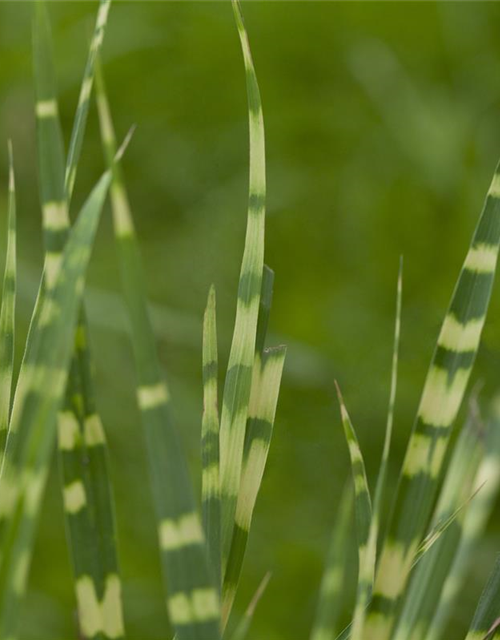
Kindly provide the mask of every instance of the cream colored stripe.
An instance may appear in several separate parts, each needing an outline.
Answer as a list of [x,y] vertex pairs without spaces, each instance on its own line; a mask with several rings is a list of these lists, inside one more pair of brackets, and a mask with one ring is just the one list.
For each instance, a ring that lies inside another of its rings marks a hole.
[[68,513],[75,514],[85,507],[87,502],[85,489],[83,484],[81,481],[77,480],[66,486],[63,491],[64,507]]
[[36,116],[39,118],[46,118],[53,117],[57,116],[58,110],[57,102],[54,98],[50,100],[40,101],[36,103],[35,108]]
[[63,200],[62,202],[50,201],[43,204],[44,227],[48,229],[56,231],[69,229],[69,218],[66,204]]
[[455,418],[461,403],[469,377],[470,370],[458,370],[450,383],[448,381],[448,372],[444,369],[433,366],[428,375],[425,386],[419,409],[419,416],[426,424],[438,427],[449,427]]
[[460,353],[465,352],[476,351],[479,345],[482,330],[484,322],[484,318],[471,320],[465,324],[459,323],[452,314],[446,316],[442,327],[438,342],[439,346]]
[[434,445],[431,436],[424,434],[419,434],[415,433],[411,437],[403,469],[404,473],[407,477],[412,477],[420,473],[428,473],[434,478],[438,477],[441,468],[441,464],[446,450],[447,442],[447,438],[438,438]]
[[178,593],[172,596],[168,600],[167,605],[171,622],[175,625],[186,625],[198,622],[201,623],[218,619],[220,612],[220,608],[218,595],[214,588],[202,588],[193,590],[191,593]]
[[114,182],[111,189],[111,195],[113,215],[113,220],[115,227],[118,237],[131,236],[134,231],[132,216],[126,194],[122,185]]
[[69,451],[73,450],[80,440],[80,431],[79,424],[73,412],[69,411],[65,411],[58,414],[58,444],[60,449],[64,451]]
[[85,637],[93,637],[101,632],[110,639],[122,637],[124,630],[121,599],[121,585],[119,577],[115,574],[110,574],[106,579],[104,595],[100,603],[97,597],[94,584],[90,576],[83,576],[77,580],[76,587],[79,617],[82,633]]
[[489,273],[494,271],[496,267],[498,250],[497,246],[484,243],[479,243],[470,248],[463,266],[470,271],[481,273]]
[[171,519],[164,519],[159,526],[159,532],[160,546],[163,550],[170,551],[176,550],[190,545],[203,543],[204,537],[199,518],[197,513],[192,513],[181,517],[177,520]]
[[144,386],[139,387],[137,391],[139,407],[144,410],[154,408],[168,402],[169,398],[168,390],[165,383],[160,382],[154,385]]
[[85,441],[88,446],[96,446],[100,445],[105,444],[105,436],[102,424],[100,417],[96,414],[93,414],[85,419],[84,425]]
[[488,194],[494,197],[500,197],[500,175],[496,173],[493,177],[492,182],[489,189]]

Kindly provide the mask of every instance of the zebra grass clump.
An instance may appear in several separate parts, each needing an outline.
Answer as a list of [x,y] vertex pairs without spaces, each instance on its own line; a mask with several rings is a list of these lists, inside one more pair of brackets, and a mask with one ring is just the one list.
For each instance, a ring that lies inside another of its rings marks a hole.
[[[250,162],[247,228],[239,283],[234,332],[219,413],[218,362],[215,289],[210,287],[203,324],[203,409],[201,431],[201,514],[198,508],[172,415],[170,390],[161,370],[145,294],[145,279],[121,162],[129,136],[118,150],[100,57],[112,0],[100,0],[67,155],[63,146],[47,9],[41,0],[34,4],[35,115],[45,256],[43,271],[19,375],[13,382],[16,278],[16,198],[12,149],[9,145],[8,236],[0,321],[0,640],[16,639],[39,515],[55,442],[60,465],[60,486],[72,564],[80,636],[86,640],[119,640],[126,637],[112,488],[108,473],[106,436],[95,398],[92,361],[83,296],[86,272],[104,203],[109,194],[124,297],[128,310],[137,376],[137,400],[146,441],[167,609],[177,640],[243,640],[248,634],[257,603],[270,579],[267,575],[235,628],[228,626],[241,573],[254,510],[269,451],[286,351],[285,347],[265,347],[275,274],[264,263],[266,177],[264,123],[259,89],[239,2],[232,0],[247,80]],[[310,640],[447,640],[446,629],[473,550],[485,527],[500,486],[500,400],[493,404],[486,426],[480,424],[474,402],[468,419],[451,447],[450,433],[466,391],[491,296],[500,240],[500,172],[496,172],[438,339],[403,466],[391,522],[381,523],[394,414],[402,300],[402,268],[399,273],[389,409],[380,469],[372,502],[361,449],[338,386],[341,417],[351,460],[354,492],[349,485],[341,496]],[[84,203],[72,227],[69,215],[94,84],[106,169]],[[497,561],[465,640],[491,640],[499,627],[500,565]],[[354,506],[359,561],[356,600],[352,608],[352,623],[337,636],[347,565],[350,517]]]

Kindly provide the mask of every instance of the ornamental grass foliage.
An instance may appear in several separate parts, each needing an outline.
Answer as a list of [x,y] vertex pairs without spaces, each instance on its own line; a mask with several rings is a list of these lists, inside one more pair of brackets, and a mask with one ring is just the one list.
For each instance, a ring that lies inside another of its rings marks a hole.
[[[112,0],[100,0],[67,155],[65,151],[59,118],[48,9],[41,0],[33,4],[33,45],[37,152],[45,261],[18,377],[13,377],[16,285],[16,202],[14,154],[9,143],[7,250],[0,315],[0,437],[2,456],[0,483],[0,640],[16,639],[42,498],[56,447],[68,545],[72,561],[78,625],[74,636],[88,640],[114,640],[126,638],[112,488],[109,477],[106,436],[95,397],[92,358],[83,296],[87,268],[104,203],[109,195],[123,292],[130,323],[137,381],[137,398],[147,450],[167,610],[177,640],[241,640],[250,635],[251,618],[271,576],[266,575],[243,616],[228,625],[242,569],[252,518],[270,447],[286,350],[285,346],[265,347],[273,290],[274,272],[264,264],[265,199],[266,189],[264,124],[259,88],[239,1],[231,1],[247,80],[249,136],[249,193],[247,227],[239,282],[233,338],[223,389],[219,389],[215,287],[209,289],[203,325],[203,408],[201,424],[201,497],[195,496],[172,416],[170,393],[160,365],[146,299],[141,257],[121,163],[130,134],[118,148],[100,57]],[[372,497],[354,427],[337,385],[341,416],[353,473],[340,498],[310,640],[448,640],[447,625],[464,582],[468,563],[489,519],[500,484],[500,398],[493,401],[484,420],[472,395],[467,419],[451,439],[452,428],[465,395],[490,300],[500,241],[500,171],[497,167],[438,338],[405,457],[390,520],[382,521],[395,404],[402,300],[402,264],[399,271],[389,407],[379,472]],[[90,104],[95,97],[106,168],[71,224],[69,215]],[[496,560],[465,640],[490,640],[500,630],[500,564]],[[357,570],[349,565],[347,547],[353,525],[358,543],[357,591],[354,604],[343,602],[345,576]],[[338,629],[339,614],[346,605],[352,609],[352,624]]]

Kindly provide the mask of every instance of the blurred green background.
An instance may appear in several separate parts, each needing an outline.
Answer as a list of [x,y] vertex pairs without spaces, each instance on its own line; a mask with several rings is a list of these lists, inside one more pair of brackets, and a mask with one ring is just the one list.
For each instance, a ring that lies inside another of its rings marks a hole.
[[[286,342],[289,350],[272,449],[256,513],[237,608],[241,612],[266,570],[274,575],[252,627],[252,639],[283,640],[307,638],[338,496],[348,474],[348,458],[333,392],[333,379],[338,378],[359,435],[373,486],[381,450],[388,393],[397,271],[400,253],[405,261],[401,363],[390,484],[393,488],[438,330],[500,151],[500,7],[495,3],[251,3],[243,4],[263,99],[267,136],[268,180],[267,262],[277,272],[270,342]],[[177,422],[198,486],[201,397],[201,318],[210,282],[216,283],[222,362],[227,362],[245,225],[248,155],[245,77],[230,3],[150,2],[115,2],[104,48],[105,68],[117,130],[122,137],[134,122],[138,127],[124,163],[143,251],[161,356],[172,387]],[[108,214],[102,223],[90,273],[88,298],[100,407],[110,441],[129,636],[132,640],[167,640],[170,636],[161,589],[143,438],[134,399],[134,375]],[[0,232],[5,240],[6,139],[13,138],[17,173],[20,241],[19,347],[24,336],[41,267],[41,237],[35,161],[31,47],[31,3],[0,2],[0,146]],[[22,640],[68,640],[76,637],[74,605],[55,460],[36,548],[29,596],[24,610]],[[97,3],[52,2],[50,7],[54,30],[62,118],[68,140]],[[467,586],[447,637],[454,638],[464,631],[499,546],[500,525],[497,518],[476,553]],[[500,298],[497,286],[474,377],[484,382],[482,397],[486,400],[500,385]],[[92,110],[73,204],[76,209],[103,168],[96,113]]]

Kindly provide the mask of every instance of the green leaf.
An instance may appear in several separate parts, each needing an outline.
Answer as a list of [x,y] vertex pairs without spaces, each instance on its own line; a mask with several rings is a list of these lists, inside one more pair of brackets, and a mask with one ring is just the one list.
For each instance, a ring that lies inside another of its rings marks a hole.
[[426,380],[415,423],[404,462],[393,515],[377,572],[373,601],[365,626],[366,636],[384,640],[390,636],[395,617],[394,612],[406,585],[415,554],[426,528],[436,493],[451,430],[462,401],[473,366],[489,304],[496,267],[500,234],[500,166],[496,171],[482,212],[440,332],[437,345]]
[[13,156],[11,141],[9,141],[8,149],[9,153],[9,192],[6,260],[5,264],[0,315],[0,459],[3,455],[7,436],[11,407],[12,384],[14,356],[15,313],[16,291],[16,201]]
[[76,178],[76,174],[84,136],[93,84],[96,64],[103,41],[106,29],[111,0],[100,0],[98,12],[88,55],[79,97],[66,163],[65,182],[66,199],[70,204]]
[[35,110],[40,200],[42,209],[45,251],[44,272],[46,285],[50,290],[56,279],[69,229],[69,217],[64,188],[64,152],[63,139],[59,117],[54,67],[53,63],[51,30],[46,6],[43,1],[34,3],[33,52],[35,91]]
[[221,549],[220,528],[221,522],[220,501],[219,466],[219,428],[217,375],[218,371],[216,320],[216,301],[215,288],[211,286],[204,317],[203,332],[203,409],[201,446],[202,450],[202,509],[204,530],[206,534],[210,560],[216,579],[217,586],[221,587]]
[[362,629],[364,618],[364,612],[370,599],[374,576],[376,553],[376,537],[371,539],[369,535],[372,519],[372,512],[371,501],[364,463],[358,440],[346,408],[337,382],[335,382],[341,411],[342,422],[350,456],[354,488],[355,502],[356,528],[359,564],[358,584],[354,617],[351,633],[351,638],[360,638],[360,633]]
[[499,603],[500,599],[500,556],[497,557],[493,571],[482,594],[467,636],[465,640],[490,640],[496,635],[496,631],[500,628]]
[[348,536],[352,513],[352,491],[350,483],[344,488],[339,504],[326,562],[321,583],[318,601],[313,625],[310,640],[333,640],[336,635],[336,626],[341,612],[345,587],[344,582],[346,574],[349,536]]

